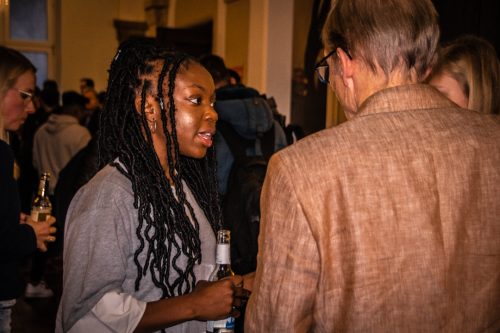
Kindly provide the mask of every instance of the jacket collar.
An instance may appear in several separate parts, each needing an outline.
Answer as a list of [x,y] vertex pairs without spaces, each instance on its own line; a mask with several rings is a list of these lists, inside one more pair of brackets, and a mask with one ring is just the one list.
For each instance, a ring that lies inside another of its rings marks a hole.
[[410,84],[384,89],[377,92],[366,99],[360,107],[356,117],[380,113],[395,112],[399,112],[411,110],[418,110],[440,108],[458,108],[455,104],[449,100],[433,87],[427,84]]

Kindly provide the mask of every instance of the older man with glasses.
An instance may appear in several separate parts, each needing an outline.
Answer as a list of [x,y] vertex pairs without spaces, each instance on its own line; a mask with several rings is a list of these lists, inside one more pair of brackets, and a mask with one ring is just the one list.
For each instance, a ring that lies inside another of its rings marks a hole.
[[246,315],[245,332],[500,332],[500,143],[500,125],[497,120],[472,112],[464,112],[429,85],[422,84],[435,60],[439,34],[436,12],[430,0],[336,0],[322,31],[326,57],[317,65],[318,77],[334,90],[348,118],[348,122],[308,137],[278,153],[271,159],[261,197],[261,224],[256,276]]

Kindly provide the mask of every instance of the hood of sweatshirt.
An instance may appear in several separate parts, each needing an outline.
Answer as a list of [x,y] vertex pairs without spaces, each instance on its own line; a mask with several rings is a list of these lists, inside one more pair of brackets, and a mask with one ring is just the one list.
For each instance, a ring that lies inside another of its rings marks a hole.
[[57,133],[71,126],[78,125],[79,123],[77,118],[73,116],[64,114],[51,114],[48,119],[46,123],[45,130],[50,133]]
[[[259,95],[255,89],[239,86],[236,87],[222,88],[224,94],[221,94],[219,90],[217,92],[217,100],[215,104],[215,108],[218,114],[219,120],[230,124],[233,129],[241,136],[247,139],[254,140],[272,127],[274,122],[272,110],[266,99]],[[221,95],[225,96],[221,99]]]

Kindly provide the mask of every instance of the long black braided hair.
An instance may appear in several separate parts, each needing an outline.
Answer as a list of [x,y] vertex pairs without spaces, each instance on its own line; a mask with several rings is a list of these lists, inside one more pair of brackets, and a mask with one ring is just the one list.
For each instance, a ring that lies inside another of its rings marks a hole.
[[[149,271],[155,286],[161,288],[164,297],[178,296],[192,291],[196,283],[193,267],[201,261],[201,244],[199,234],[200,227],[191,205],[186,199],[184,189],[187,184],[206,216],[214,232],[221,228],[221,218],[215,172],[216,163],[214,149],[209,149],[204,159],[194,159],[180,155],[176,130],[175,113],[176,109],[173,97],[177,72],[185,69],[196,60],[185,54],[167,50],[156,45],[152,41],[140,39],[132,39],[121,44],[111,64],[105,105],[100,120],[99,149],[99,161],[100,167],[110,163],[131,181],[134,197],[134,207],[139,210],[136,232],[140,245],[134,254],[134,260],[137,267],[137,276],[134,289],[138,290],[143,276]],[[167,159],[171,185],[153,148],[152,137],[145,114],[146,95],[155,92],[160,106],[160,113],[167,144]],[[178,261],[181,256],[187,257],[187,268],[178,267]],[[155,81],[150,79],[156,65],[162,67]],[[141,103],[140,110],[136,110],[135,102],[137,94],[141,94]],[[139,260],[139,256],[144,250],[146,255],[145,263]],[[174,281],[170,281],[169,277],[174,271],[179,276]],[[156,91],[153,83],[157,83]]]

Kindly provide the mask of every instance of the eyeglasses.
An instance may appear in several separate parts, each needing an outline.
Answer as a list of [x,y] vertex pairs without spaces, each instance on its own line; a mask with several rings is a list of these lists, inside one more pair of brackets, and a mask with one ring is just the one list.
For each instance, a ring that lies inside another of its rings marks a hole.
[[325,84],[329,84],[329,67],[326,61],[329,57],[335,54],[338,48],[342,49],[352,61],[352,57],[347,46],[345,39],[339,34],[331,32],[329,35],[334,41],[333,45],[338,45],[335,47],[324,57],[315,65],[315,70],[317,74],[318,78],[320,82]]
[[20,89],[16,89],[20,94],[20,96],[23,101],[25,105],[28,105],[32,100],[33,102],[34,94],[24,90]]
[[331,51],[318,62],[315,66],[315,70],[317,74],[318,78],[320,82],[325,84],[329,84],[329,67],[326,61],[326,60],[336,52],[336,47],[335,49]]

